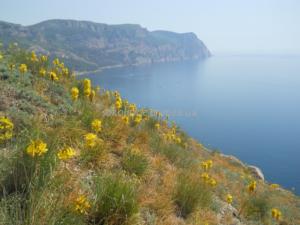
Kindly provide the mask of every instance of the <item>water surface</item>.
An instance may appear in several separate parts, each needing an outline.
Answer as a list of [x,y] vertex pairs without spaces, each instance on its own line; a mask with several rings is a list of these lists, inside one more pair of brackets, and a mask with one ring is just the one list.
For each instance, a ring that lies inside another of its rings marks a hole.
[[154,65],[135,68],[126,68],[110,70],[89,76],[95,83],[106,89],[119,90],[124,97],[140,106],[154,108],[170,114],[171,119],[176,121],[187,133],[209,147],[218,149],[226,154],[231,154],[250,164],[256,165],[262,169],[267,179],[271,182],[279,183],[290,189],[295,188],[297,193],[300,194],[300,61],[300,57],[292,56],[247,56],[219,57],[215,56],[204,61],[198,62],[188,62]]

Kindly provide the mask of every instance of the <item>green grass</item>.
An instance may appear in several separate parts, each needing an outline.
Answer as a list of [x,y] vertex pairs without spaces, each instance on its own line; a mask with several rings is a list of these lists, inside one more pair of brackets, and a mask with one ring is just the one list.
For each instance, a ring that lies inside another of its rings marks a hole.
[[178,214],[184,218],[194,211],[197,207],[206,208],[210,207],[212,200],[212,194],[207,185],[202,182],[200,176],[195,175],[192,171],[184,170],[178,175],[177,182],[175,189],[175,192],[173,198],[178,207]]
[[94,204],[94,210],[92,214],[92,219],[95,224],[105,224],[118,225],[125,224],[134,214],[138,212],[137,193],[137,189],[136,182],[131,178],[121,173],[114,174],[108,173],[99,176],[94,179],[95,183],[94,189],[96,198]]
[[124,154],[123,158],[121,163],[124,170],[132,174],[136,174],[138,176],[142,176],[146,171],[148,167],[148,161],[146,157],[142,154],[138,153],[135,153],[129,150],[127,150]]

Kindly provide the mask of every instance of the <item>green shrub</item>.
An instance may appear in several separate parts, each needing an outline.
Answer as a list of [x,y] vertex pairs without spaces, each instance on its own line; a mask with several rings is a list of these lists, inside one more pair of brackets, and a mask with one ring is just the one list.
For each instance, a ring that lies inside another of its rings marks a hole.
[[141,176],[144,174],[148,167],[148,161],[146,157],[144,155],[130,151],[126,151],[122,159],[122,166],[124,170],[132,174],[136,174],[137,176]]
[[196,174],[191,171],[184,171],[178,175],[177,182],[175,189],[175,192],[173,198],[178,207],[178,214],[184,218],[191,213],[198,207],[205,208],[210,206],[212,202],[212,194],[207,185],[203,183],[200,176]]
[[262,194],[258,195],[250,196],[249,199],[245,202],[244,211],[243,209],[245,217],[249,219],[263,221],[268,217],[269,217],[271,209],[271,206],[269,202],[268,196],[264,194]]
[[93,209],[95,210],[92,214],[92,219],[95,224],[109,224],[114,225],[121,224],[125,224],[138,210],[136,183],[135,181],[121,173],[115,174],[105,174],[101,176],[95,178],[95,189],[94,187],[96,197]]

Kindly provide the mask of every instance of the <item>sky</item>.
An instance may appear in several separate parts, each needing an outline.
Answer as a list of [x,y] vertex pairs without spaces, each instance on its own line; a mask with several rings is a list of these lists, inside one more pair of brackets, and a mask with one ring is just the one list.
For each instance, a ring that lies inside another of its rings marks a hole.
[[0,20],[25,25],[29,25],[50,19],[69,19],[84,20],[112,24],[119,24],[130,23],[139,24],[150,30],[168,30],[178,32],[194,32],[207,46],[213,54],[300,54],[300,0],[83,0],[28,0],[24,1],[16,0],[1,0],[0,15]]

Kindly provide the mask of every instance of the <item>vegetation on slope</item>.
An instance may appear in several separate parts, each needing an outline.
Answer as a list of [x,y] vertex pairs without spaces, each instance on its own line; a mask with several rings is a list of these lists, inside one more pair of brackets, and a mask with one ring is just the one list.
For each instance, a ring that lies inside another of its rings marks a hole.
[[111,225],[126,224],[158,224],[163,225],[190,224],[209,225],[220,224],[300,224],[300,201],[298,197],[274,184],[270,185],[254,178],[246,167],[215,152],[211,152],[190,138],[176,126],[158,113],[154,113],[146,109],[137,109],[135,105],[128,102],[117,92],[108,91],[92,86],[90,79],[78,80],[74,75],[59,59],[51,60],[46,56],[37,56],[34,52],[28,53],[12,45],[7,49],[2,49],[0,55],[0,209],[0,224],[10,225],[107,224]]
[[29,26],[24,26],[0,21],[0,38],[6,46],[13,42],[17,42],[23,47],[44,54],[49,54],[55,57],[63,57],[66,64],[79,71],[96,70],[106,67],[122,66],[146,64],[156,62],[177,61],[181,60],[202,59],[210,56],[210,52],[202,41],[198,39],[196,35],[192,33],[178,33],[162,31],[157,31],[151,32],[139,25],[130,24],[116,25],[110,25],[85,21],[67,20],[50,20]]

